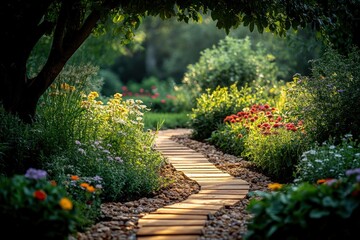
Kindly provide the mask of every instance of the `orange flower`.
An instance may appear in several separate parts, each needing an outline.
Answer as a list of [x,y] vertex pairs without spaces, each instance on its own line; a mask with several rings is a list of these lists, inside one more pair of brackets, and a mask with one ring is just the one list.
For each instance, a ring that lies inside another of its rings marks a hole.
[[52,186],[57,186],[57,182],[55,180],[51,180],[50,183]]
[[72,175],[71,178],[71,180],[76,180],[74,181],[79,180],[79,176],[75,175]]
[[282,184],[278,183],[270,183],[269,185],[268,183],[268,188],[271,190],[278,190],[282,188],[284,186]]
[[332,180],[332,178],[329,178],[325,179],[321,179],[317,180],[317,184],[323,184],[331,180]]
[[80,186],[84,188],[88,188],[90,185],[88,183],[84,182],[85,183],[81,183]]
[[95,189],[93,186],[90,186],[86,187],[86,189],[87,191],[92,193],[93,191],[94,193]]
[[42,201],[46,199],[47,195],[43,190],[36,190],[33,194],[34,197],[39,200]]
[[72,203],[68,198],[65,197],[61,199],[59,203],[59,205],[60,205],[62,209],[67,210],[71,210],[73,208],[73,204]]

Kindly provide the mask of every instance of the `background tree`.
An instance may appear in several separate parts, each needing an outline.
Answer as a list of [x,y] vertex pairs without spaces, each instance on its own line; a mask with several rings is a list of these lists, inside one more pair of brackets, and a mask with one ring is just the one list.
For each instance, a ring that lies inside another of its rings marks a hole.
[[[126,1],[112,0],[100,0],[96,1],[84,0],[34,0],[30,2],[23,0],[6,0],[1,2],[0,9],[1,36],[2,40],[0,62],[0,99],[6,111],[17,114],[26,122],[30,122],[35,114],[37,102],[41,96],[52,83],[70,58],[89,36],[93,33],[100,33],[113,29],[114,34],[120,36],[125,44],[134,37],[133,30],[139,26],[142,16],[158,16],[163,19],[175,17],[180,21],[188,22],[191,18],[196,21],[201,20],[201,15],[210,12],[213,20],[217,22],[217,27],[229,32],[231,28],[236,28],[242,23],[252,31],[256,27],[260,33],[266,28],[279,35],[284,35],[289,28],[305,27],[307,23],[326,34],[332,33],[340,33],[353,43],[359,45],[359,35],[356,31],[359,26],[359,14],[360,4],[358,0],[336,1],[289,1],[282,0],[264,1],[259,0],[253,1],[244,0],[240,1],[221,0],[217,1],[206,0],[192,1],[172,1],[164,0],[148,1],[130,0]],[[28,59],[39,40],[44,35],[52,36],[52,42],[46,62],[36,76],[28,77],[27,63]],[[329,34],[328,41],[342,39]],[[115,23],[117,28],[109,28],[109,23]],[[347,44],[340,41],[340,46]]]

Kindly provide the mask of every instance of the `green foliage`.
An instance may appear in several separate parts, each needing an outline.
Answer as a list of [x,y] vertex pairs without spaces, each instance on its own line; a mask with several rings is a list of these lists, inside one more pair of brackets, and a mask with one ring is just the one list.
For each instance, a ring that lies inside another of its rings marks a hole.
[[197,104],[190,115],[190,127],[193,129],[192,134],[193,139],[205,139],[210,137],[212,132],[217,129],[219,125],[223,123],[223,119],[228,115],[241,110],[245,107],[250,105],[256,101],[256,96],[252,95],[252,89],[248,87],[244,87],[239,90],[234,83],[231,87],[217,87],[217,89],[212,92],[208,88],[207,93],[202,94],[197,100]]
[[228,87],[234,84],[239,88],[254,82],[254,86],[264,86],[268,82],[273,83],[276,79],[276,73],[277,69],[274,61],[275,57],[267,53],[261,45],[256,46],[256,50],[252,49],[251,43],[249,38],[241,39],[227,37],[218,43],[219,44],[210,49],[206,49],[202,52],[199,61],[195,64],[188,66],[188,70],[184,76],[183,83],[188,91],[195,98],[208,89],[215,90],[218,86],[223,87]]
[[79,229],[82,224],[83,219],[81,213],[73,203],[67,192],[63,186],[56,186],[46,179],[46,172],[41,170],[32,169],[28,169],[25,175],[15,175],[11,178],[5,177],[1,177],[0,182],[0,209],[3,226],[2,230],[5,235],[22,239],[25,233],[28,238],[45,239],[57,239],[62,240],[67,239],[70,234],[75,234]]
[[20,174],[24,172],[31,166],[39,166],[39,154],[42,149],[41,144],[38,143],[38,139],[35,131],[28,125],[24,123],[17,117],[8,113],[1,106],[0,108],[0,175],[7,176],[11,176],[15,174]]
[[148,112],[144,114],[144,128],[153,130],[160,129],[167,129],[184,128],[188,128],[189,126],[189,113],[184,112],[178,113],[160,113]]
[[315,141],[320,142],[326,141],[329,136],[338,138],[345,133],[351,133],[356,138],[360,133],[360,111],[358,107],[360,100],[360,93],[359,89],[360,83],[360,58],[359,49],[354,48],[352,53],[345,57],[332,49],[328,49],[320,59],[313,61],[312,74],[310,77],[295,76],[293,86],[289,89],[292,102],[288,100],[284,109],[292,116],[300,116],[305,121],[308,128],[308,132],[312,134]]
[[347,170],[347,176],[338,180],[332,180],[320,185],[305,183],[298,185],[289,185],[282,188],[279,191],[256,193],[260,198],[251,200],[248,208],[249,213],[252,214],[252,218],[248,223],[248,230],[244,239],[248,240],[273,239],[292,239],[296,240],[315,239],[352,239],[358,232],[360,225],[360,201],[359,169]]
[[[94,82],[91,68],[73,68],[72,74],[62,75],[43,96],[38,110],[37,121],[31,125],[24,124],[13,116],[3,111],[1,121],[8,128],[1,128],[1,175],[11,176],[15,173],[20,173],[31,167],[46,169],[51,177],[59,182],[63,182],[64,176],[73,175],[78,175],[84,178],[97,175],[103,179],[104,184],[102,201],[121,201],[149,194],[161,186],[162,181],[159,177],[159,171],[163,162],[162,156],[153,149],[155,133],[144,130],[143,114],[149,109],[139,100],[123,100],[120,94],[116,94],[105,103],[101,101],[97,92],[85,93],[95,86],[89,85],[88,81]],[[96,216],[90,213],[89,219]],[[78,77],[74,73],[81,71]]]
[[339,178],[344,176],[346,169],[360,168],[360,146],[358,142],[353,140],[351,134],[346,134],[341,140],[340,144],[335,145],[335,141],[331,139],[321,144],[316,144],[309,150],[303,153],[300,161],[296,167],[295,178],[294,182],[302,182],[307,181],[311,183],[315,183],[319,179]]
[[244,136],[246,136],[247,132],[246,128],[242,126],[233,124],[223,124],[218,127],[218,129],[214,130],[211,134],[209,141],[212,144],[223,151],[225,153],[231,154],[237,156],[241,156],[244,150]]
[[243,154],[250,161],[254,163],[268,175],[279,181],[288,182],[292,180],[293,174],[295,167],[299,160],[301,154],[308,145],[308,141],[305,134],[295,128],[296,131],[286,128],[278,128],[275,132],[267,134],[260,130],[255,129],[249,132],[246,138],[244,145],[245,150]]

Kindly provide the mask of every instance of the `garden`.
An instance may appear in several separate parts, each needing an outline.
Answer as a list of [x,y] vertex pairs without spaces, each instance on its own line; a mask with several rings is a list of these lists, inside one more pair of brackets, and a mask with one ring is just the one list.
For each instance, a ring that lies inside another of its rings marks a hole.
[[[261,239],[353,239],[360,224],[360,51],[353,27],[346,26],[349,17],[358,17],[358,3],[342,3],[349,13],[336,12],[336,24],[325,24],[326,11],[313,17],[319,25],[312,29],[308,11],[320,7],[311,5],[292,6],[303,19],[290,18],[294,12],[288,11],[289,18],[268,15],[269,19],[263,20],[260,6],[258,18],[233,5],[232,1],[220,1],[248,16],[237,20],[246,27],[239,27],[237,21],[228,19],[228,10],[204,3],[204,9],[212,10],[211,15],[205,15],[202,24],[189,23],[189,18],[199,21],[199,9],[189,3],[179,6],[175,15],[184,23],[163,21],[173,16],[172,3],[161,10],[150,2],[146,12],[140,6],[126,5],[120,7],[121,11],[110,12],[111,20],[95,26],[92,34],[103,38],[90,37],[80,48],[78,38],[74,39],[76,50],[66,41],[86,31],[75,31],[76,26],[68,23],[82,15],[71,12],[80,7],[94,9],[96,17],[100,6],[90,1],[83,1],[69,10],[69,22],[63,20],[66,5],[55,1],[51,5],[36,9],[27,5],[21,6],[14,5],[9,11],[18,8],[38,14],[42,18],[21,22],[29,28],[41,23],[58,23],[53,32],[46,31],[36,40],[23,39],[26,50],[14,50],[21,42],[10,43],[20,26],[7,26],[4,36],[14,49],[5,51],[1,61],[0,120],[0,210],[5,235],[21,238],[23,234],[40,239],[133,239],[136,231],[136,221],[142,214],[171,203],[178,202],[199,190],[195,182],[186,178],[173,168],[156,148],[156,138],[161,130],[182,128],[191,129],[190,135],[173,139],[185,145],[198,146],[199,151],[209,148],[216,156],[228,156],[237,176],[247,176],[244,172],[251,171],[253,175],[249,193],[241,208],[228,209],[221,217],[242,216],[242,226],[231,230],[236,239],[252,240]],[[172,46],[165,40],[178,36],[179,45]],[[331,35],[339,28],[352,34],[339,36]],[[230,26],[238,29],[222,35],[213,28],[230,30]],[[113,32],[122,36],[121,43],[110,35],[105,32]],[[266,179],[256,188],[255,178]],[[274,2],[267,7],[284,10]],[[158,15],[162,20],[140,18]],[[218,235],[219,239],[233,239],[228,235]],[[200,31],[200,25],[204,35],[192,34]],[[210,234],[204,236],[203,240],[213,238]],[[254,33],[254,23],[260,33]],[[227,232],[226,225],[218,227]],[[127,64],[130,70],[119,67]],[[62,28],[62,21],[70,26]],[[214,19],[225,20],[214,24]],[[187,64],[178,59],[188,59]],[[110,27],[115,22],[119,27]],[[321,33],[323,38],[315,38]],[[67,36],[60,40],[56,37]]]

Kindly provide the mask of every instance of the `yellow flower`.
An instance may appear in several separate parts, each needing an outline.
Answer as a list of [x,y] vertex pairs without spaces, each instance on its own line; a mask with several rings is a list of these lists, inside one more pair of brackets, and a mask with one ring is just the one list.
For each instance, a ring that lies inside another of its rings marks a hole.
[[115,93],[114,96],[115,99],[121,99],[122,95],[123,94],[117,93]]
[[282,184],[278,183],[270,183],[269,185],[268,183],[268,188],[271,190],[278,190],[282,188],[284,186]]
[[98,97],[99,97],[99,94],[96,92],[91,92],[88,96],[88,100],[93,100]]
[[64,197],[60,200],[59,204],[63,210],[72,210],[73,206],[72,202],[68,199],[68,198]]

